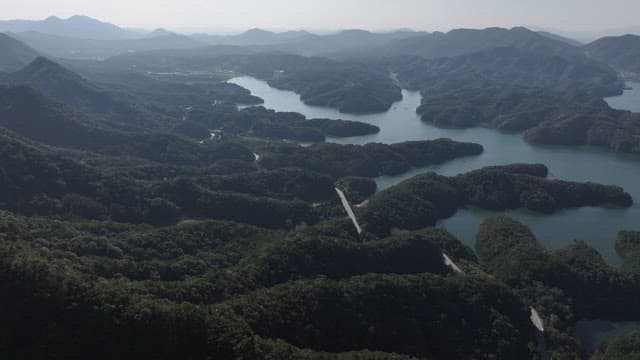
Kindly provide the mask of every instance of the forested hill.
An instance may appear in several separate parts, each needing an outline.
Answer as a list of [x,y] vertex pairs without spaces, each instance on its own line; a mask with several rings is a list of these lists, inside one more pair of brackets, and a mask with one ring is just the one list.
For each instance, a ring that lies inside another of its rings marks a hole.
[[421,90],[445,79],[465,79],[470,82],[475,78],[479,77],[503,83],[532,88],[542,88],[564,92],[579,91],[590,93],[601,97],[618,94],[622,86],[615,71],[604,64],[585,58],[574,59],[552,54],[539,54],[530,50],[525,50],[512,47],[499,47],[488,50],[454,57],[429,60],[417,58],[390,60],[390,69],[395,72],[402,83],[412,89]]
[[489,167],[451,177],[447,177],[430,173],[414,177],[379,193],[372,197],[369,203],[360,213],[366,230],[376,235],[386,235],[395,230],[414,230],[435,225],[437,220],[451,217],[461,207],[470,205],[497,211],[521,208],[543,213],[552,213],[561,209],[584,206],[614,205],[629,208],[633,203],[631,196],[622,189],[615,186],[607,186],[591,183],[579,183],[545,179],[549,170],[543,165],[516,165]]
[[[542,314],[549,314],[545,327],[545,333],[553,358],[578,358],[579,342],[572,333],[572,322],[583,317],[614,321],[636,319],[640,319],[640,313],[634,304],[640,299],[640,283],[637,274],[626,273],[608,266],[597,251],[581,241],[575,241],[566,247],[555,251],[545,250],[537,241],[530,229],[514,220],[506,217],[490,218],[482,223],[476,239],[478,256],[484,269],[511,286]],[[632,338],[623,338],[612,343],[607,350],[606,345],[595,355],[594,359],[624,359],[623,354],[631,354],[637,349],[624,349],[625,344],[633,344]],[[600,357],[609,350],[610,357]]]
[[351,113],[370,113],[387,111],[391,107],[392,103],[402,98],[400,88],[395,85],[386,72],[379,72],[362,64],[336,61],[314,57],[308,58],[294,55],[270,54],[249,56],[235,57],[226,62],[225,66],[267,81],[271,86],[282,89],[294,91],[300,95],[303,102],[310,105],[327,106],[337,108],[340,112]]
[[610,65],[620,72],[626,77],[632,79],[640,79],[640,36],[632,35],[626,35],[617,37],[607,37],[599,39],[585,46],[584,49],[589,56],[604,62]]
[[170,121],[167,116],[131,102],[125,94],[109,91],[83,78],[77,74],[44,57],[38,57],[32,62],[18,71],[7,75],[0,80],[5,84],[30,86],[61,102],[88,113],[105,118],[118,123],[148,128],[158,128]]
[[437,32],[393,40],[386,44],[368,49],[344,52],[343,57],[358,59],[404,56],[417,56],[428,59],[454,57],[475,52],[484,51],[499,47],[514,47],[540,55],[559,56],[575,59],[585,57],[581,49],[566,42],[546,36],[523,27],[516,27],[509,29],[502,28],[472,29],[455,29],[445,33]]
[[[56,102],[33,89],[26,87],[0,87],[0,101],[3,105],[0,111],[0,125],[30,139],[49,145],[90,151],[106,155],[131,156],[170,163],[187,164],[201,164],[215,160],[215,156],[208,154],[207,147],[176,135],[140,131],[133,128],[121,127],[95,119],[74,109]],[[246,149],[245,158],[253,158]]]
[[7,72],[16,71],[29,63],[39,56],[37,52],[15,39],[3,33],[0,33],[0,71]]

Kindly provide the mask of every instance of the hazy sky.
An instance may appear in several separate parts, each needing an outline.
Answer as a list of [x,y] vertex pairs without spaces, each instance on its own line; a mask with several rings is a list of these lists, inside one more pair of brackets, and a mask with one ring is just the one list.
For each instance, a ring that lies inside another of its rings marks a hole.
[[0,0],[0,19],[40,19],[52,15],[66,17],[76,14],[86,15],[127,27],[212,28],[245,29],[255,27],[285,29],[335,29],[354,28],[377,29],[410,28],[428,30],[445,30],[458,27],[475,27],[529,25],[573,31],[598,30],[640,26],[640,0],[308,0],[99,0]]

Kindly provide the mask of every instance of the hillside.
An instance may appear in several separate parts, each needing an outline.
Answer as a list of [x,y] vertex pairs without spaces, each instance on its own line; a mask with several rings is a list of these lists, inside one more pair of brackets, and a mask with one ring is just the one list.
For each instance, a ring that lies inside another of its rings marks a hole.
[[18,70],[32,61],[39,56],[37,52],[31,48],[17,40],[5,34],[0,33],[0,71],[5,72],[10,72]]
[[598,60],[605,62],[620,72],[625,77],[631,79],[640,79],[640,36],[632,35],[626,35],[617,37],[607,37],[599,39],[585,46],[584,49],[588,55]]
[[77,74],[44,57],[39,57],[25,67],[16,72],[7,75],[0,81],[5,84],[30,86],[51,97],[65,104],[76,108],[84,112],[119,123],[137,126],[145,128],[160,128],[170,120],[160,114],[153,114],[142,106],[133,103],[128,100],[126,95],[107,90],[89,81]]
[[458,79],[465,77],[472,79],[476,77],[488,79],[502,83],[516,85],[521,87],[540,88],[564,92],[575,90],[594,94],[600,96],[606,96],[619,94],[623,85],[618,79],[615,71],[604,64],[583,57],[573,58],[567,58],[560,55],[547,54],[515,47],[499,47],[488,50],[452,57],[434,59],[406,58],[389,60],[391,70],[396,72],[399,80],[406,86],[413,89],[421,90],[443,80]]
[[[101,121],[56,102],[35,90],[27,87],[8,87],[0,86],[0,125],[32,140],[54,146],[84,150],[115,156],[131,156],[177,164],[201,164],[213,162],[218,159],[216,151],[177,135],[138,131],[134,128],[121,127],[107,122]],[[245,148],[229,146],[226,158],[253,159],[251,153]]]

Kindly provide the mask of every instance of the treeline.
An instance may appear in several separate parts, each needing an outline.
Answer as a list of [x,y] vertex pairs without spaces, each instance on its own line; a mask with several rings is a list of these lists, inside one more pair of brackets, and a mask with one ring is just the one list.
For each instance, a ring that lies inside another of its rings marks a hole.
[[593,183],[579,183],[545,179],[548,171],[544,165],[531,165],[518,164],[514,165],[490,167],[452,177],[447,177],[431,173],[417,176],[379,193],[372,197],[369,203],[359,214],[366,230],[374,234],[388,234],[393,228],[412,230],[435,225],[437,220],[450,217],[461,207],[471,205],[491,210],[501,210],[522,208],[545,213],[552,213],[557,210],[566,208],[610,204],[625,207],[631,206],[633,202],[631,196],[619,187],[601,185]]

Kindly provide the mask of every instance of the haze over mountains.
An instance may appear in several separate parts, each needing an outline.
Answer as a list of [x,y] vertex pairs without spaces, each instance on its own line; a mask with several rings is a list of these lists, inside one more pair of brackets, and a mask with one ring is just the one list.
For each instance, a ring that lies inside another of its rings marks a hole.
[[85,16],[76,15],[64,20],[53,15],[43,20],[0,20],[0,31],[7,32],[40,32],[58,36],[102,40],[132,39],[141,36],[132,31],[124,29],[112,24],[107,23]]
[[[362,30],[347,30],[332,34],[319,35],[304,31],[273,32],[259,29],[252,29],[236,35],[180,34],[163,29],[156,29],[147,33],[126,29],[84,16],[74,16],[67,19],[52,17],[40,21],[28,20],[10,20],[0,21],[0,30],[26,45],[11,44],[6,35],[2,42],[5,47],[0,71],[13,71],[31,61],[39,54],[66,59],[104,59],[118,55],[157,50],[202,49],[208,46],[236,46],[259,51],[282,51],[308,56],[323,56],[344,59],[364,59],[372,57],[381,57],[413,55],[430,58],[453,56],[489,49],[496,46],[537,47],[536,51],[573,53],[578,55],[584,52],[632,76],[639,71],[634,66],[640,46],[636,36],[608,37],[584,46],[577,41],[544,31],[536,32],[521,28],[506,29],[492,28],[481,30],[461,29],[443,33],[439,32],[431,33],[403,30],[385,33],[374,33]],[[609,46],[625,49],[614,56],[606,55]],[[559,43],[571,45],[567,48]],[[557,41],[544,41],[544,38]]]

